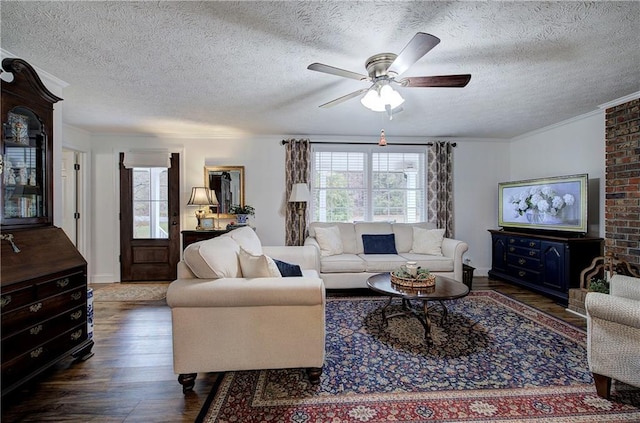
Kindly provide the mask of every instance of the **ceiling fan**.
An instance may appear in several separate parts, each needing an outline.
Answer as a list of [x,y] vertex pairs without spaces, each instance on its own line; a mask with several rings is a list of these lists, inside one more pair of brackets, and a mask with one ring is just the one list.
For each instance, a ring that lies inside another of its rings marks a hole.
[[397,78],[402,74],[440,42],[439,38],[427,33],[418,32],[398,55],[391,53],[382,53],[369,57],[365,63],[368,76],[354,72],[319,63],[313,63],[307,67],[311,70],[372,83],[368,88],[363,88],[318,106],[325,108],[334,106],[365,93],[360,101],[364,106],[374,111],[386,111],[390,118],[404,101],[398,92],[392,89],[392,84],[401,87],[465,87],[471,79],[471,74],[435,76],[425,76]]

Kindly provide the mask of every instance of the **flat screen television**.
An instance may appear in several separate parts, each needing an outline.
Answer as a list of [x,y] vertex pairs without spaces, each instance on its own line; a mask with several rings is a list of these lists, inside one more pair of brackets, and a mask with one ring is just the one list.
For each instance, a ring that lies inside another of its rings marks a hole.
[[588,174],[579,174],[510,182],[502,182],[498,184],[499,192],[499,226],[512,228],[537,229],[553,231],[587,233],[588,185]]

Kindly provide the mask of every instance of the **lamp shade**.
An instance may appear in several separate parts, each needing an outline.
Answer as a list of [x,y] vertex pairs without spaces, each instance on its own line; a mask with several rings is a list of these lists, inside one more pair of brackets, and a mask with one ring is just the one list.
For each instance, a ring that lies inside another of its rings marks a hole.
[[213,199],[211,195],[211,191],[205,187],[193,187],[190,198],[187,204],[188,205],[192,206],[213,205],[217,204],[217,197],[216,199],[216,203],[212,202]]
[[309,190],[306,183],[295,183],[292,188],[290,197],[288,202],[308,202],[310,199],[310,195]]
[[377,85],[373,87],[362,97],[361,102],[364,106],[373,111],[383,112],[386,110],[386,106],[389,105],[392,110],[401,105],[404,101],[401,95],[396,91],[387,83],[382,85]]
[[211,201],[211,205],[219,205],[219,201],[218,201],[216,193],[214,190],[210,190],[209,192],[210,192]]

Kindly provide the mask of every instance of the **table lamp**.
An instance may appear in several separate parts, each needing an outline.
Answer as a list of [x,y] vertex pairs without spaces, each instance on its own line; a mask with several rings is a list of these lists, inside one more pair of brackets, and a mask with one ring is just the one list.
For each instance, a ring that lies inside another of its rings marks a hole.
[[310,200],[310,193],[306,183],[295,183],[292,188],[290,197],[288,202],[294,202],[298,204],[297,212],[299,216],[299,229],[300,245],[303,245],[304,241],[303,226],[303,217],[305,210],[306,203]]
[[[214,205],[213,200],[211,196],[211,191],[206,187],[192,187],[192,190],[190,198],[187,204],[189,206],[199,206],[199,210],[196,210],[195,215],[197,219],[197,223],[196,230],[201,230],[201,220],[206,214],[205,208],[202,208],[202,206],[207,206]],[[216,201],[217,204],[217,198]]]

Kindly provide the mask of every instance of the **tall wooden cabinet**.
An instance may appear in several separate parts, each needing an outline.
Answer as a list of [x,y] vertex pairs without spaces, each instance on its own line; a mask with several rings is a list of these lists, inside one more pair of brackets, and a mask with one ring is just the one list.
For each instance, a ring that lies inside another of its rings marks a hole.
[[590,264],[593,258],[602,255],[603,242],[602,238],[578,237],[515,232],[500,230],[489,230],[492,238],[492,267],[489,273],[489,277],[500,279],[525,287],[550,297],[563,304],[568,304],[568,292],[570,288],[580,287],[580,272]]
[[87,335],[87,263],[61,229],[53,226],[53,104],[61,100],[46,88],[32,67],[23,60],[9,58],[2,61],[3,72],[12,73],[13,81],[1,81],[2,101],[1,111],[2,129],[0,140],[0,248],[1,361],[1,377],[2,395],[7,394],[61,360],[69,356],[84,357],[90,354],[93,342]]

